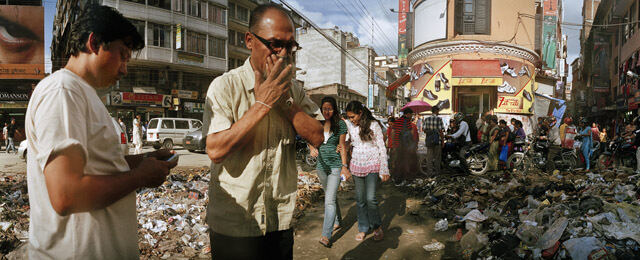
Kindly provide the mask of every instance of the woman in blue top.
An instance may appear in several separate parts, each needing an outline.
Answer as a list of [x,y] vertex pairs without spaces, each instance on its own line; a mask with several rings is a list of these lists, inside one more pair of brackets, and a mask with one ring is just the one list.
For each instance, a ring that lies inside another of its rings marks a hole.
[[587,171],[588,170],[590,169],[590,159],[592,144],[592,133],[591,128],[587,122],[587,118],[582,118],[579,122],[579,133],[582,137],[582,144],[581,148],[585,161]]
[[317,150],[310,146],[311,156],[318,156],[317,173],[325,192],[325,211],[322,236],[319,241],[324,247],[331,247],[331,236],[333,231],[337,230],[340,226],[341,216],[339,207],[337,203],[337,193],[341,178],[341,174],[346,181],[351,177],[348,167],[346,153],[337,153],[337,145],[345,147],[345,142],[347,130],[347,126],[345,122],[339,118],[336,101],[333,97],[328,96],[323,98],[321,107],[323,115],[325,119],[323,123],[324,129],[324,141]]

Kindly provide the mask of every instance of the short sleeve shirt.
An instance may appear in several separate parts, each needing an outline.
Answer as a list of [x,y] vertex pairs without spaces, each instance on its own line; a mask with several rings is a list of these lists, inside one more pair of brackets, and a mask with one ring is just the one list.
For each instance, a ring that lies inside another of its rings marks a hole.
[[328,171],[332,168],[342,168],[342,160],[340,154],[336,153],[337,146],[339,142],[340,135],[347,133],[347,125],[343,120],[339,120],[339,127],[338,133],[331,133],[331,134],[327,141],[322,144],[319,148],[318,168],[324,169]]
[[74,148],[82,151],[86,160],[85,174],[100,175],[126,174],[130,169],[120,148],[120,138],[106,108],[93,87],[77,75],[66,69],[61,69],[41,81],[34,90],[26,112],[25,127],[28,147],[27,176],[30,204],[29,259],[135,259],[139,258],[135,191],[102,209],[62,216],[56,213],[51,205],[43,171],[50,157],[67,148]]
[[[210,198],[207,211],[207,223],[214,232],[234,237],[250,237],[261,236],[269,232],[289,229],[295,205],[297,190],[297,171],[295,157],[295,129],[279,108],[274,107],[255,127],[250,136],[251,141],[229,154],[220,164],[212,163],[209,193]],[[233,124],[242,118],[252,105],[256,104],[254,91],[255,75],[248,58],[243,66],[230,71],[213,80],[208,90],[205,103],[203,133],[209,135],[230,129]],[[307,97],[302,87],[293,80],[290,93],[295,102],[303,111],[319,120],[323,118],[317,105]]]

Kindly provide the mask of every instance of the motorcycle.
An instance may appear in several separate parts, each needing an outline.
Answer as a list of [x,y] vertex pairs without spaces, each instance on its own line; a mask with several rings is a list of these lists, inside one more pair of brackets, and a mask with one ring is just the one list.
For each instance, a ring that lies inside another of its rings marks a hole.
[[[465,154],[465,158],[469,172],[474,175],[483,175],[488,171],[489,165],[489,159],[488,155],[489,143],[485,142],[486,143],[473,144]],[[455,142],[448,140],[442,150],[442,165],[447,168],[453,169],[457,169],[462,171],[466,171],[461,164],[459,156],[459,152],[462,147]],[[420,158],[419,168],[422,173],[427,175],[426,166],[428,155],[425,155]]]
[[[516,152],[507,158],[507,169],[515,169],[519,171],[526,171],[534,167],[544,171],[548,162],[547,157],[549,146],[548,140],[542,140],[537,138],[530,134],[527,139],[532,140],[528,145],[524,145],[524,152]],[[577,154],[575,149],[560,148],[563,149],[554,157],[555,169],[572,171],[576,166],[577,162]],[[523,145],[521,143],[517,145]]]
[[612,141],[611,141],[609,145],[603,154],[599,156],[597,162],[598,169],[602,170],[607,169],[612,167],[615,168],[622,166],[635,169],[636,167],[636,148],[631,141],[628,141],[620,137],[619,137]]
[[304,161],[306,164],[312,167],[315,167],[317,163],[317,157],[315,157],[311,156],[309,148],[307,142],[299,136],[296,136],[295,147],[296,155],[296,159]]

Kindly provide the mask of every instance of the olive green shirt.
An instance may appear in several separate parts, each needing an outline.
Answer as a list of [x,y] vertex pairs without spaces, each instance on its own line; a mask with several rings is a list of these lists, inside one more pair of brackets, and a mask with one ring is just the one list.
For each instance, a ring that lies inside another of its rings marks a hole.
[[[253,131],[246,137],[250,139],[247,143],[229,155],[219,164],[211,163],[211,178],[209,188],[209,202],[207,212],[207,223],[214,232],[234,237],[250,237],[261,236],[268,232],[290,229],[297,193],[297,170],[295,156],[295,130],[292,124],[286,117],[281,109],[274,107],[255,127]],[[248,58],[242,66],[230,71],[213,80],[208,90],[205,105],[203,133],[208,135],[227,130],[245,114],[255,102],[254,87],[255,83],[254,72]],[[318,106],[309,99],[300,85],[293,81],[290,93],[297,105],[304,111],[319,120],[323,120]]]

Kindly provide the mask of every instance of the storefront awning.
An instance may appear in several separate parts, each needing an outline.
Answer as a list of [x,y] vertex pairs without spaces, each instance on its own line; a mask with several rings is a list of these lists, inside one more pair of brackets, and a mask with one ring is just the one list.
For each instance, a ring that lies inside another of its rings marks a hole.
[[411,77],[410,78],[410,74],[406,74],[400,78],[389,85],[387,88],[389,91],[393,91],[398,87],[410,81]]
[[479,77],[496,77],[501,78],[502,76],[499,60],[452,60],[452,77],[462,77],[466,78]]

